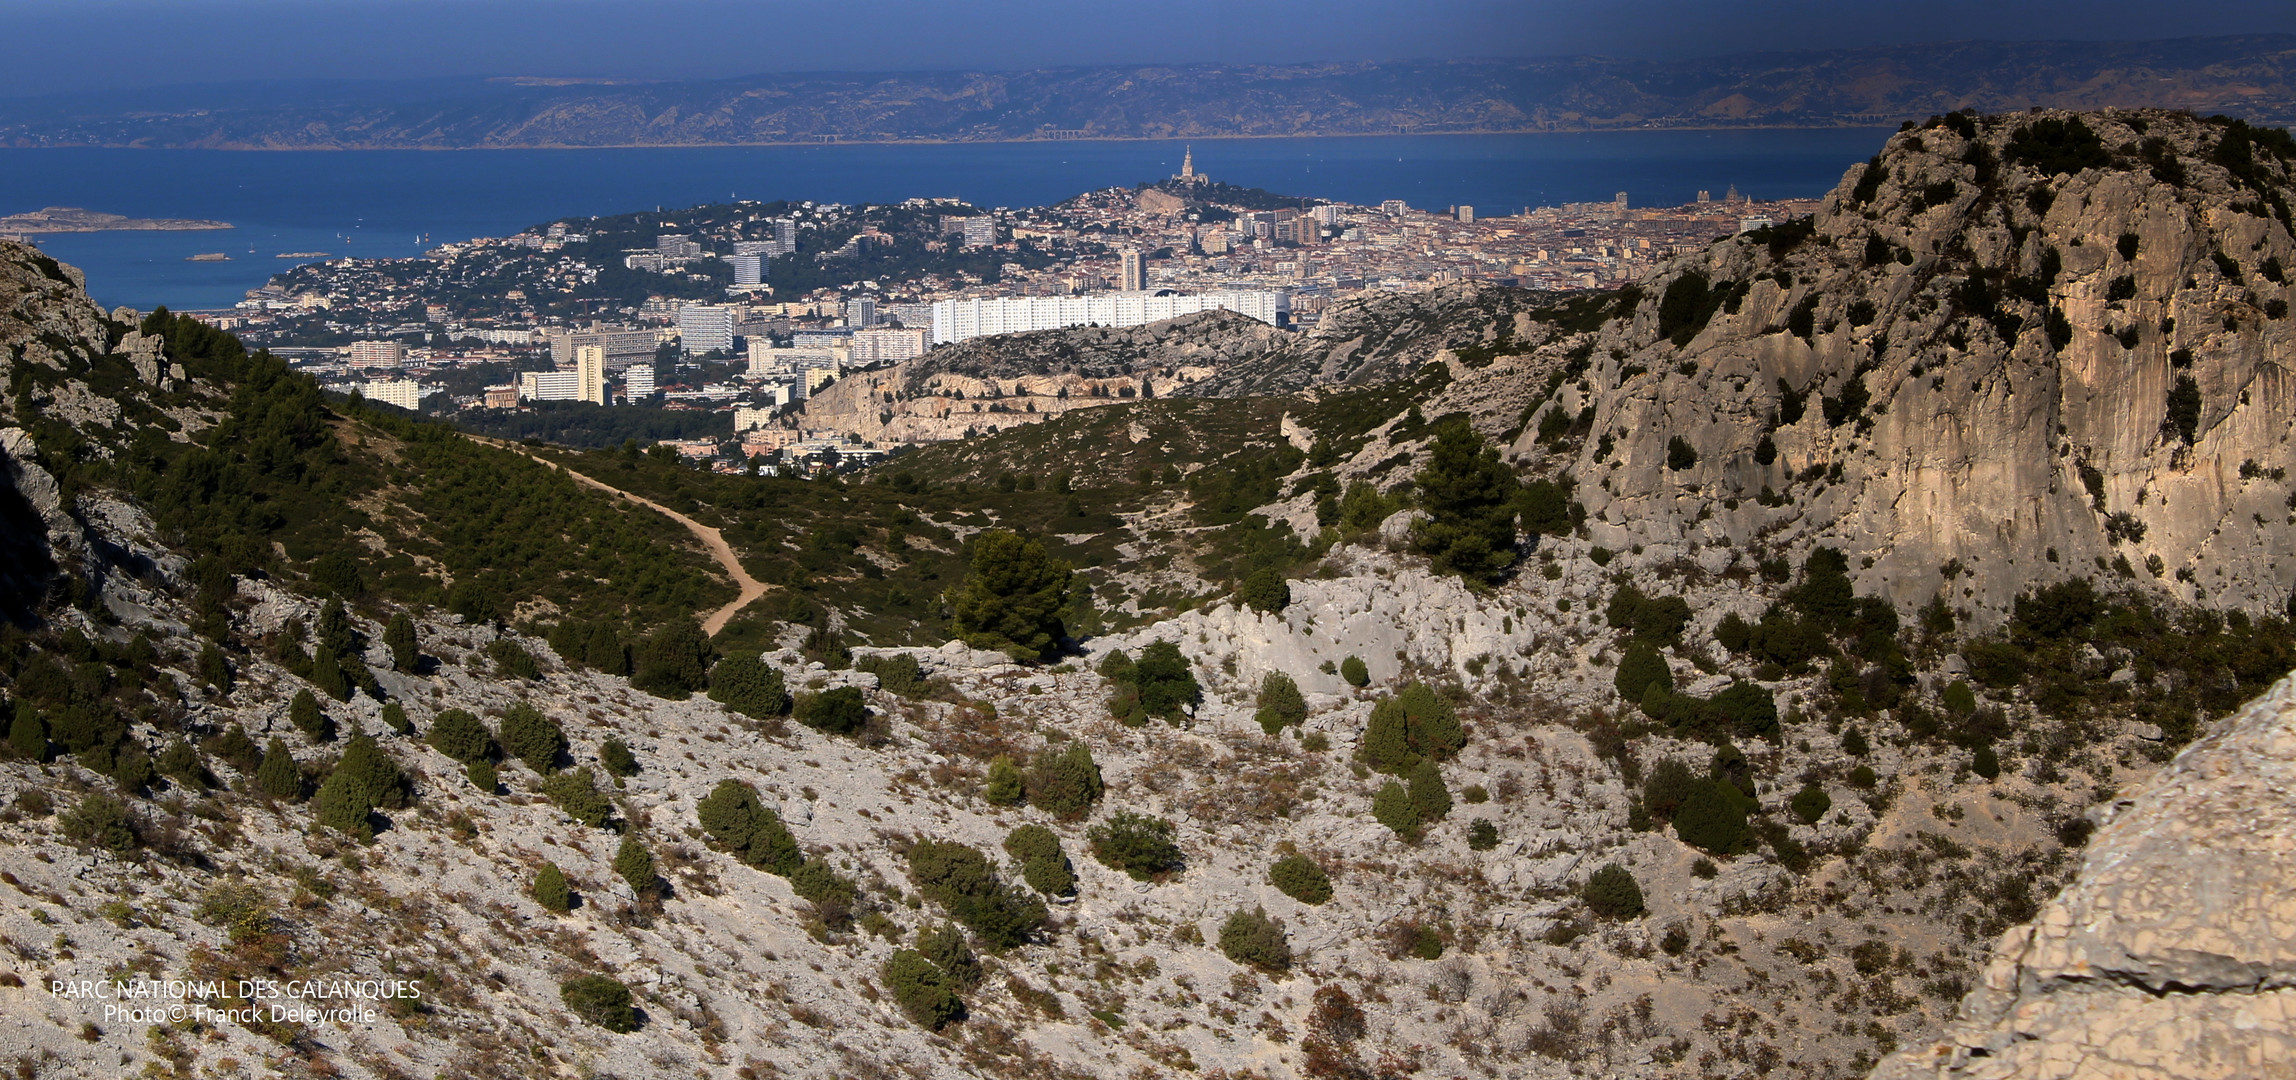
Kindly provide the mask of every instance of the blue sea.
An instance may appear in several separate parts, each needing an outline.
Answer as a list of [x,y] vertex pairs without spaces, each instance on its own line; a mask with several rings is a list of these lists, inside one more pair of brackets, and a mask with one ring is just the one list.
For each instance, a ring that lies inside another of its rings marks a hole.
[[[566,216],[611,214],[740,198],[883,203],[919,196],[958,196],[977,205],[1017,207],[1054,203],[1081,192],[1173,175],[1187,146],[1179,141],[564,150],[246,152],[101,149],[0,149],[0,214],[60,204],[138,217],[212,219],[233,223],[232,231],[69,234],[40,238],[43,250],[86,271],[91,291],[101,304],[190,309],[226,307],[292,264],[281,252],[403,258],[441,242],[501,235]],[[1682,204],[1704,188],[1719,198],[1729,186],[1758,199],[1817,196],[1881,146],[1887,129],[1849,129],[1213,140],[1193,144],[1198,171],[1228,183],[1362,204],[1397,198],[1422,209],[1470,205],[1486,216],[1566,202],[1604,200],[1623,190],[1636,206]],[[188,262],[188,255],[228,254],[227,262]]]

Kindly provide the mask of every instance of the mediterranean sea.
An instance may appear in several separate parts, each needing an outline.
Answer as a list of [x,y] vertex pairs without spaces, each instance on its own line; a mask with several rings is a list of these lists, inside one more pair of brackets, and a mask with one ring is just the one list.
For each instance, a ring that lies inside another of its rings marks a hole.
[[[63,234],[37,238],[42,250],[87,272],[91,294],[105,306],[225,308],[297,261],[279,255],[318,252],[330,257],[407,257],[442,242],[509,234],[550,220],[737,199],[886,203],[919,196],[956,196],[981,206],[1024,207],[1054,203],[1086,191],[1176,174],[1185,145],[1180,141],[1060,142],[551,150],[257,152],[111,149],[0,149],[0,214],[60,205],[147,218],[202,218],[233,222],[232,231]],[[1623,190],[1635,206],[1682,205],[1703,188],[1719,199],[1730,186],[1757,199],[1816,197],[1884,143],[1887,128],[1209,140],[1193,144],[1198,170],[1224,182],[1363,205],[1397,198],[1424,210],[1471,204],[1483,216],[1508,215],[1528,206],[1606,200]],[[191,255],[217,253],[229,261],[187,261]]]

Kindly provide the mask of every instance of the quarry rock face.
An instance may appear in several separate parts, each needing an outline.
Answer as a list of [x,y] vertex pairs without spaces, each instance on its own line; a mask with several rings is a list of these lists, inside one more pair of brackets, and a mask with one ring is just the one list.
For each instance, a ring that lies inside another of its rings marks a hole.
[[[2242,130],[2165,113],[2086,115],[2039,113],[1900,132],[1873,164],[1851,168],[1804,234],[1783,225],[1715,245],[1646,281],[1631,319],[1609,322],[1584,358],[1589,389],[1564,385],[1557,408],[1594,407],[1593,432],[1571,466],[1599,542],[1743,545],[1756,538],[1834,544],[1851,556],[1861,585],[1913,607],[1942,591],[1953,606],[2000,610],[2032,579],[2112,574],[2212,606],[2277,611],[2294,581],[2287,474],[2296,392],[2286,361],[2296,345],[2286,268],[2296,265],[2283,193],[2291,163]],[[2033,125],[2078,123],[2095,138],[2086,153],[2033,163]]]
[[2181,753],[2096,834],[2079,876],[2033,922],[2004,934],[1979,986],[1962,1004],[1962,1018],[1935,1041],[1887,1059],[1875,1073],[1876,1080],[2007,1078],[2235,1077],[2271,1074],[2296,1057],[2296,903],[2288,898],[2296,871],[2296,811],[2285,794],[2296,784],[2296,677],[2283,681]]

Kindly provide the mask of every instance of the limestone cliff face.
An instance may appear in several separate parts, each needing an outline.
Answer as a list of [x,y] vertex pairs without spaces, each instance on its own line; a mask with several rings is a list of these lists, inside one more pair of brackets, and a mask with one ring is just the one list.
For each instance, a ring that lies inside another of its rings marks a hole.
[[2229,1077],[2283,1074],[2296,1057],[2296,921],[2288,886],[2296,877],[2296,811],[2286,794],[2296,782],[2296,678],[2292,676],[2188,748],[2097,833],[2078,878],[2030,924],[2004,934],[1979,988],[1962,1003],[1962,1018],[1935,1041],[1884,1061],[1875,1080],[2006,1078]]
[[[1609,544],[1838,546],[1850,555],[1861,585],[1913,606],[1944,589],[1956,606],[1996,611],[2035,580],[2110,572],[2209,606],[2278,609],[2296,578],[2287,472],[2296,395],[2288,270],[2296,264],[2289,224],[2291,146],[2241,129],[2168,113],[2034,114],[1954,122],[1897,134],[1874,163],[1851,168],[1805,231],[1786,225],[1714,245],[1648,281],[1633,309],[1580,347],[1586,382],[1562,387],[1556,408],[1595,408],[1593,431],[1570,464],[1597,540]],[[1529,453],[1536,435],[1526,428],[1515,450]]]

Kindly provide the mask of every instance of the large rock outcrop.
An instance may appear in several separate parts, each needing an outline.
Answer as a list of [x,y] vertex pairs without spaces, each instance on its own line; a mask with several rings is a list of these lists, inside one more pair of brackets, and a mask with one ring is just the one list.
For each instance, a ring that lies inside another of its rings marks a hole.
[[2159,1077],[2225,1078],[2285,1074],[2296,1051],[2296,811],[2287,794],[2296,786],[2296,678],[2291,676],[2189,747],[2097,833],[2078,878],[2030,924],[2007,932],[1959,1021],[1934,1043],[1902,1052],[1877,1069],[1875,1080],[2018,1078],[2053,1080]]

